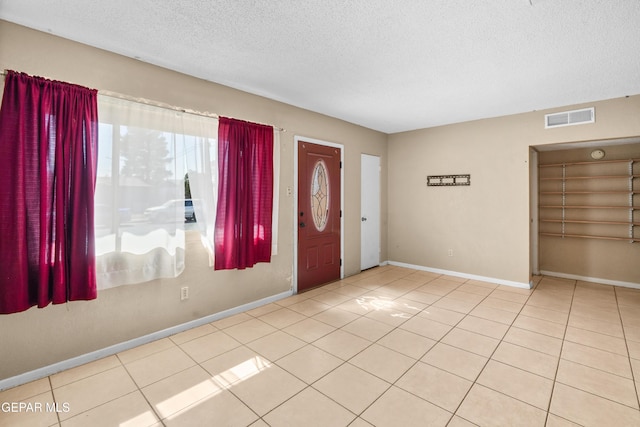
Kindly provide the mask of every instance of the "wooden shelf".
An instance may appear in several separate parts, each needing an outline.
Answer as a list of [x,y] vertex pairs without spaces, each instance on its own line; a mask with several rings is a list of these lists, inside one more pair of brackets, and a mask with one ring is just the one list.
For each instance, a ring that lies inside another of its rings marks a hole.
[[607,206],[585,205],[540,205],[539,208],[549,208],[572,209],[620,209],[633,210],[640,209],[640,206]]
[[595,166],[605,164],[614,164],[618,163],[619,164],[623,163],[626,164],[636,162],[640,162],[640,159],[621,159],[617,160],[601,160],[597,161],[577,162],[572,162],[549,164],[543,164],[539,165],[539,168],[546,168],[564,166],[589,165]]
[[569,234],[541,232],[538,234],[542,235],[566,238],[568,237],[573,238],[581,238],[594,239],[607,240],[624,241],[632,243],[636,243],[640,242],[640,239],[625,237],[602,236],[588,235]]
[[540,178],[541,181],[562,181],[573,180],[610,179],[625,179],[627,180],[631,178],[635,179],[636,178],[640,178],[640,174],[635,174],[631,175],[604,175],[582,176],[576,176],[556,177],[552,177]]
[[628,190],[624,191],[625,190],[619,191],[609,191],[604,190],[600,191],[543,191],[539,192],[540,195],[560,195],[579,194],[583,195],[594,194],[620,194],[631,195],[640,194],[640,191],[632,191]]
[[540,219],[540,222],[561,223],[591,224],[614,225],[639,226],[640,226],[640,222],[618,221],[608,221],[586,220],[573,220],[551,219]]
[[540,165],[539,186],[540,201],[538,207],[540,211],[555,212],[550,219],[541,218],[545,215],[539,215],[540,230],[539,235],[567,238],[580,238],[634,242],[640,242],[640,224],[639,220],[640,207],[637,196],[640,192],[639,183],[640,173],[640,159],[624,159],[620,160],[560,163]]

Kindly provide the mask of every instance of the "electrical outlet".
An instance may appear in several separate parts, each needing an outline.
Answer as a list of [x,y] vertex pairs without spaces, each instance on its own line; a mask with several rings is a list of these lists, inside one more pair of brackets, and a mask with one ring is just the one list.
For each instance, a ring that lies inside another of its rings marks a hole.
[[180,299],[181,301],[186,300],[189,298],[189,287],[182,287],[181,290],[181,294]]
[[447,251],[449,257],[453,257],[453,249],[448,249],[448,253]]

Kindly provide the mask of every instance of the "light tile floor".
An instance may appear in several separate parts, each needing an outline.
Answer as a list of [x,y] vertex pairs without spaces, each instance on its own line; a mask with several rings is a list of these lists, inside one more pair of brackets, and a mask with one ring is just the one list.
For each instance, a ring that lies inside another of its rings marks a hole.
[[551,277],[536,277],[533,291],[390,266],[385,266],[142,346],[0,393],[0,402],[30,402],[32,412],[0,411],[0,426],[367,426],[640,426],[638,391],[640,378],[640,291]]

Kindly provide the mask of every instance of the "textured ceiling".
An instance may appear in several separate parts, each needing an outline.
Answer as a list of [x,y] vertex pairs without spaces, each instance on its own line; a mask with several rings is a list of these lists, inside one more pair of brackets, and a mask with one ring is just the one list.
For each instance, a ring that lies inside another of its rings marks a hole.
[[0,18],[218,83],[389,133],[638,94],[640,94],[640,0],[289,0],[0,0]]

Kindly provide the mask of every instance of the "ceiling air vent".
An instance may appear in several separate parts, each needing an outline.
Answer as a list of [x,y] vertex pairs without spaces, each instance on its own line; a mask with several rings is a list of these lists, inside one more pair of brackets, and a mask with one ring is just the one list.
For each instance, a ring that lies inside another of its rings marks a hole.
[[595,123],[595,108],[591,108],[555,113],[545,115],[545,128],[552,128],[564,126],[575,125],[590,123]]

